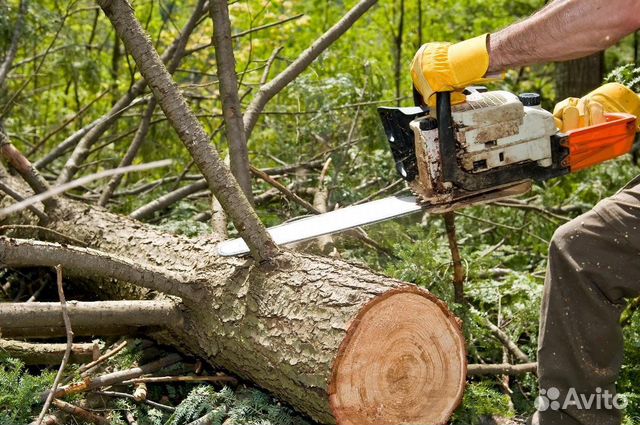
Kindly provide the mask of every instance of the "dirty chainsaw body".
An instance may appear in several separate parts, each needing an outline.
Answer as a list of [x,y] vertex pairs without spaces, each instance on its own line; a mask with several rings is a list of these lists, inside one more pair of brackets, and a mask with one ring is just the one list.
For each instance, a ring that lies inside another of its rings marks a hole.
[[[515,95],[505,91],[482,92],[472,89],[465,103],[451,106],[449,93],[438,93],[435,110],[424,107],[378,109],[393,156],[398,174],[405,180],[415,197],[391,197],[306,218],[271,228],[269,232],[279,245],[301,241],[421,211],[439,213],[521,194],[530,190],[532,183],[564,175],[631,151],[635,133],[635,117],[627,114],[607,114],[605,123],[565,133],[557,132],[552,114],[541,108],[539,96],[535,94]],[[240,238],[220,243],[219,248],[220,255],[240,255],[248,253],[247,245]]]

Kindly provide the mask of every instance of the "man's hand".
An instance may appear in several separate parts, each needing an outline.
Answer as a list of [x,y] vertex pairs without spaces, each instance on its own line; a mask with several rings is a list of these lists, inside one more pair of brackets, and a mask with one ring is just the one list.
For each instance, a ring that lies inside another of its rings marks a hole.
[[445,43],[428,43],[423,45],[416,54],[411,65],[411,73],[414,85],[421,94],[425,102],[433,105],[435,101],[434,92],[452,91],[452,103],[458,103],[463,102],[465,98],[461,91],[466,87],[475,84],[482,83],[489,64],[489,55],[487,45],[487,34],[455,44]]
[[581,98],[568,98],[557,104],[554,109],[554,117],[556,121],[556,125],[560,130],[564,132],[575,129],[605,122],[604,113],[610,113],[621,112],[630,114],[640,117],[640,99],[637,94],[622,84],[616,83],[608,83],[598,88]]

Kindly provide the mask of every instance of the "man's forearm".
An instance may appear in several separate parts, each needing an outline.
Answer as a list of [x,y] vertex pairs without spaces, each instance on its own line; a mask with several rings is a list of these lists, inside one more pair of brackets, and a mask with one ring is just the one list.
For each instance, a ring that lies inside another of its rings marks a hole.
[[488,74],[502,71],[508,68],[552,61],[568,60],[588,55],[605,49],[640,27],[640,0],[556,0],[524,21],[512,25],[490,36],[489,41],[490,64]]

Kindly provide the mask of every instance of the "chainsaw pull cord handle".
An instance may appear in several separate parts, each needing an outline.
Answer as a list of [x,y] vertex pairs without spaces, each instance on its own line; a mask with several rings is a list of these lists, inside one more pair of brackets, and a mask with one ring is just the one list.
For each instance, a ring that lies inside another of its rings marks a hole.
[[438,127],[438,134],[440,153],[442,164],[443,177],[445,181],[455,181],[457,176],[456,169],[456,143],[454,133],[451,105],[451,92],[436,92],[436,116]]

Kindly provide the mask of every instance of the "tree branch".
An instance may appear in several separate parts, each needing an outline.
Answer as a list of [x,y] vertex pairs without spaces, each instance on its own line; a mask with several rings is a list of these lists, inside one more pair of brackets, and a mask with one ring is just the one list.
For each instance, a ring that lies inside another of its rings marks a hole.
[[[12,198],[19,203],[25,201],[26,197],[17,192],[13,190],[10,186],[6,185],[0,175],[0,190]],[[25,207],[40,219],[41,223],[48,223],[49,219],[48,215],[39,209],[32,205]]]
[[454,293],[454,298],[456,303],[465,304],[464,289],[465,273],[456,235],[455,218],[455,213],[451,211],[443,214],[448,241],[451,253],[454,273],[453,279]]
[[[174,302],[165,300],[138,300],[134,301],[104,301],[82,302],[75,301],[68,304],[68,314],[74,328],[82,328],[116,326],[122,325],[139,327],[148,326],[161,326],[165,327],[169,324],[181,324],[182,320],[181,312]],[[20,330],[31,328],[59,328],[64,326],[60,312],[60,307],[58,303],[50,302],[34,302],[30,303],[0,303],[0,318],[2,319],[0,328],[4,332],[9,331],[13,333]]]
[[275,188],[287,198],[298,204],[304,208],[308,211],[315,214],[321,214],[322,212],[314,206],[290,190],[285,186],[264,172],[250,165],[250,169],[253,174],[261,179]]
[[[45,192],[50,189],[49,185],[30,162],[18,149],[14,147],[9,138],[6,134],[3,127],[0,124],[0,153],[20,175],[36,194],[40,194]],[[46,210],[54,209],[57,205],[55,198],[50,198],[43,201]]]
[[45,191],[5,208],[0,209],[0,219],[19,211],[41,201],[44,203],[49,199],[73,188],[82,186],[92,181],[97,180],[102,178],[134,171],[143,171],[166,166],[171,164],[171,160],[165,160],[139,165],[134,165],[103,171],[92,175],[84,176],[76,180],[55,186]]
[[[2,339],[0,342],[0,351],[6,353],[11,357],[15,357],[20,359],[29,365],[58,365],[67,347],[67,343],[30,343],[21,341]],[[71,348],[70,362],[81,363],[91,361],[97,349],[97,344],[93,343],[74,343]]]
[[[119,163],[118,168],[127,166],[132,164],[134,159],[143,143],[148,133],[150,127],[150,123],[157,104],[155,98],[150,99],[132,142],[125,155]],[[112,177],[104,189],[97,204],[101,206],[106,206],[108,201],[119,185],[124,175],[119,174]]]
[[503,345],[515,358],[524,363],[529,363],[530,361],[529,357],[514,343],[504,331],[490,321],[484,317],[484,321],[492,333]]
[[202,179],[195,182],[189,185],[181,187],[165,194],[147,204],[142,206],[131,213],[130,212],[130,217],[139,220],[149,217],[154,213],[168,207],[174,203],[179,201],[192,194],[200,191],[209,187],[209,186],[206,180]]
[[[137,378],[139,376],[155,372],[163,368],[181,361],[181,356],[177,354],[169,354],[169,355],[150,363],[144,365],[110,373],[91,379],[85,379],[82,383],[72,384],[66,386],[59,389],[55,395],[57,397],[62,397],[68,395],[84,392],[99,388],[113,385],[129,379]],[[50,393],[48,391],[40,396],[44,399]]]
[[61,400],[55,399],[53,401],[53,405],[60,410],[73,416],[79,418],[83,422],[88,422],[93,423],[97,425],[109,425],[110,422],[106,419],[78,406],[71,404]]
[[238,84],[235,67],[236,65],[231,36],[231,27],[227,0],[211,0],[209,4],[210,13],[214,26],[215,53],[217,66],[217,75],[219,80],[220,94],[227,138],[229,146],[229,154],[231,171],[248,199],[252,204],[251,178],[249,168],[247,141],[243,124],[242,111],[238,90]]
[[277,94],[296,78],[322,53],[338,39],[367,11],[378,1],[376,0],[362,0],[355,6],[332,27],[319,38],[282,72],[267,84],[262,86],[246,110],[244,116],[244,126],[247,139],[249,138],[258,120],[259,116],[268,102]]
[[528,373],[536,373],[537,369],[537,363],[533,362],[534,363],[516,364],[518,365],[506,364],[469,364],[467,367],[467,376],[496,375],[522,375]]
[[190,299],[197,297],[197,288],[186,283],[185,276],[175,276],[162,269],[106,254],[99,251],[87,248],[80,248],[44,242],[0,237],[0,263],[12,267],[37,266],[47,266],[52,267],[61,263],[72,276],[112,278],[169,294]]
[[55,394],[71,354],[74,335],[71,326],[66,300],[64,293],[62,275],[62,269],[61,265],[55,265],[57,286],[60,303],[66,334],[66,347],[57,373],[54,379],[51,390],[46,399],[36,423],[38,425],[40,425],[50,406]]

